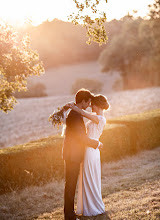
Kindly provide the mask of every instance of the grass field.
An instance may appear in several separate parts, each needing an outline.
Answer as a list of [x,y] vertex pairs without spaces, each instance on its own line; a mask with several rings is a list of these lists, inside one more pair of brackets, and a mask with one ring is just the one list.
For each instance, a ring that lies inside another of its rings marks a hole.
[[[105,215],[89,218],[82,217],[81,219],[86,220],[84,219],[103,220],[108,218],[115,220],[137,220],[144,219],[142,220],[160,219],[160,167],[160,162],[159,158],[160,152],[160,147],[149,151],[145,151],[133,156],[127,157],[116,162],[104,163],[102,167],[102,194],[108,217]],[[37,187],[29,187],[19,191],[15,191],[0,196],[0,220],[28,220],[63,219],[63,194],[64,182],[63,180],[58,182],[54,180],[45,185]]]

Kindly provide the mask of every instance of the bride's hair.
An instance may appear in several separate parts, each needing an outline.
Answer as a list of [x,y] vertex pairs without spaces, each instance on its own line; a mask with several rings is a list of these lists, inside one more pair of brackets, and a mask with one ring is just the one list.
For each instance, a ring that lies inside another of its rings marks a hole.
[[106,96],[99,94],[97,96],[96,94],[93,98],[92,96],[91,103],[93,104],[101,108],[101,109],[105,109],[105,110],[109,109],[110,106]]

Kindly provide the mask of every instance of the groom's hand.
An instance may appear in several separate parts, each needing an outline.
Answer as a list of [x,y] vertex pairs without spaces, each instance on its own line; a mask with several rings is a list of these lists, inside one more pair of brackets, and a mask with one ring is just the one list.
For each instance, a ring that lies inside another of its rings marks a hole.
[[100,142],[98,149],[101,150],[103,148],[103,144]]

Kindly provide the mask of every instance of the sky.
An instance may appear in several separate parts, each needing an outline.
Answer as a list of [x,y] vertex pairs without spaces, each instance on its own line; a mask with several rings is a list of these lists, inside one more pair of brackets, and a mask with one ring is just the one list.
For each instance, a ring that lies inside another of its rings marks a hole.
[[[32,21],[32,25],[38,25],[46,20],[52,21],[55,17],[61,20],[67,21],[67,16],[71,14],[72,12],[76,10],[75,3],[71,0],[0,0],[0,19],[13,25],[20,26],[27,22]],[[108,2],[106,5],[105,1],[101,0],[102,2],[99,7],[99,9],[106,12],[107,16],[107,20],[109,21],[113,19],[119,19],[124,16],[129,12],[132,14],[133,9],[138,11],[137,16],[145,17],[147,13],[148,4],[152,4],[155,0],[108,0]]]

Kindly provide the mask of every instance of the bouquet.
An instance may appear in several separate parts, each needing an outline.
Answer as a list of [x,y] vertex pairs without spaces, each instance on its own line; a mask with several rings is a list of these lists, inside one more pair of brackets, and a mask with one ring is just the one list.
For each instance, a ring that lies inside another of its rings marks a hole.
[[66,112],[69,108],[65,106],[61,107],[63,108],[58,108],[58,110],[53,112],[49,117],[48,120],[49,122],[50,120],[53,126],[54,124],[54,128],[57,124],[57,128],[58,130],[59,126],[63,124],[65,116],[64,117],[65,110]]

